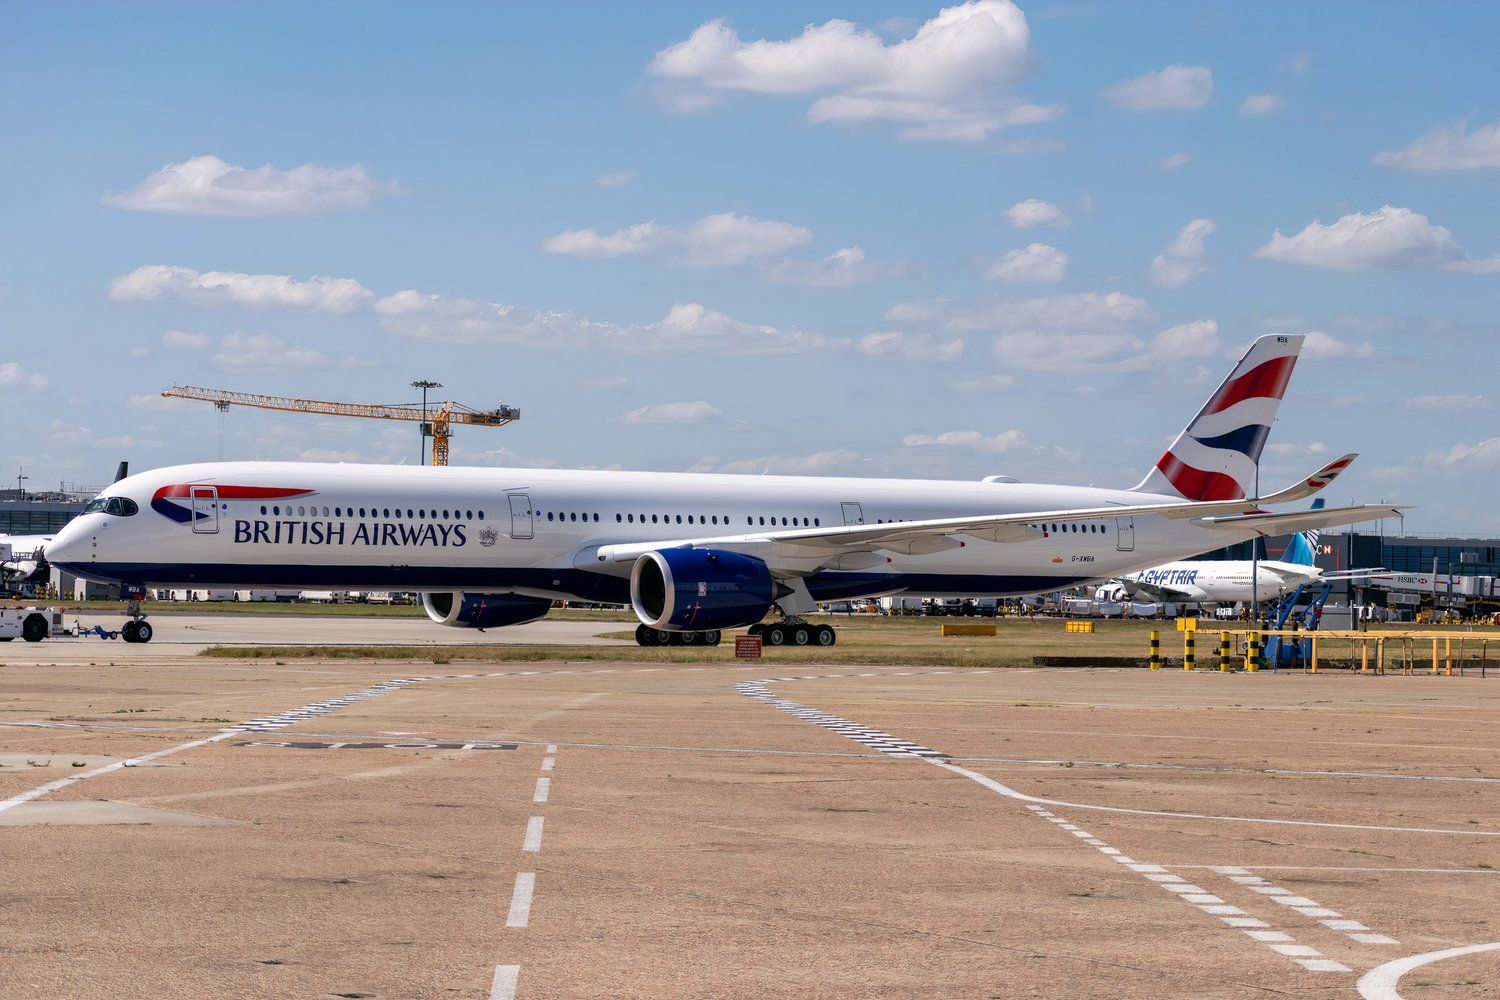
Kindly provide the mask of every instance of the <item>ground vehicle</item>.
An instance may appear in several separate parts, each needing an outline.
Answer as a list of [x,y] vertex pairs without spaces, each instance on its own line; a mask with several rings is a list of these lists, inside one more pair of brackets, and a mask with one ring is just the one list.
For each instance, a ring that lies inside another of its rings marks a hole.
[[58,608],[19,607],[15,608],[0,608],[0,641],[7,642],[19,637],[28,642],[38,642],[63,629],[62,610]]

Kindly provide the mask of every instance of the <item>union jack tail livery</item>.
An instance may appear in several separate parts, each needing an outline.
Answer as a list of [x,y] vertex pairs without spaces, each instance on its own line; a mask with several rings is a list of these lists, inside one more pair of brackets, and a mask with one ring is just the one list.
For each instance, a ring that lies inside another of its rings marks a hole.
[[1219,501],[1245,498],[1253,483],[1255,469],[1305,338],[1300,335],[1269,335],[1258,338],[1213,395],[1134,491],[1179,496],[1192,501]]

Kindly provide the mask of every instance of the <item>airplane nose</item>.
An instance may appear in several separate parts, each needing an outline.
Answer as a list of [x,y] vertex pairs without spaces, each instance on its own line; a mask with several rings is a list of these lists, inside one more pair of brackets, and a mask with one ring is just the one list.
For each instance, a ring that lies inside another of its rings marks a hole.
[[90,533],[82,529],[75,523],[67,526],[50,542],[44,546],[44,555],[49,563],[56,566],[86,562],[91,558],[91,540]]

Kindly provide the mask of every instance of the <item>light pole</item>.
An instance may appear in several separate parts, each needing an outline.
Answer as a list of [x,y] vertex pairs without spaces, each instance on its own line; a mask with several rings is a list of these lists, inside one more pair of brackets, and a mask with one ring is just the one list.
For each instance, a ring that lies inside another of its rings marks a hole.
[[23,482],[31,477],[24,475],[24,467],[18,468],[17,485],[17,500],[24,500],[25,496]]
[[427,445],[426,440],[430,434],[430,425],[427,412],[427,393],[429,389],[442,388],[442,384],[434,381],[422,379],[411,382],[411,387],[420,389],[422,393],[422,412],[423,418],[419,428],[419,464],[427,465]]

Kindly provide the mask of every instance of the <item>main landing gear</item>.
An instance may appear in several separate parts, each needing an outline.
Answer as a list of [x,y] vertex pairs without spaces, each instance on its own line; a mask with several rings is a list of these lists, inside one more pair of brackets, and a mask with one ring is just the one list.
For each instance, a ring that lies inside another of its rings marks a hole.
[[723,634],[718,630],[690,631],[672,631],[653,628],[641,623],[635,633],[637,644],[644,647],[669,646],[716,646],[720,644]]
[[791,618],[784,621],[752,625],[749,630],[749,635],[759,635],[764,646],[792,646],[803,647],[807,646],[828,647],[835,645],[837,638],[835,628],[825,624],[810,624],[798,618]]
[[125,642],[134,643],[149,643],[154,636],[154,628],[141,612],[140,600],[136,599],[128,599],[126,613],[130,615],[130,620],[123,625],[120,634]]

